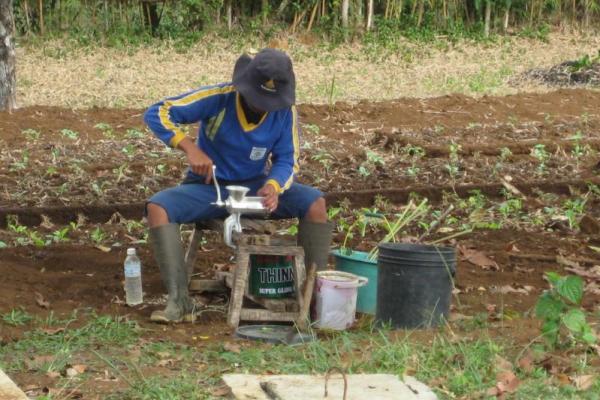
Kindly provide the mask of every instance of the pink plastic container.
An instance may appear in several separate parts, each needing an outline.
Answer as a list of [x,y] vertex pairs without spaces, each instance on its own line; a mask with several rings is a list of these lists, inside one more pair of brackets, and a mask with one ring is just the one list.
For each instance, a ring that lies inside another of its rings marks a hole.
[[322,271],[317,273],[316,287],[315,322],[315,327],[323,329],[344,330],[348,328],[353,324],[355,320],[357,293],[358,288],[367,284],[369,279],[349,273],[338,271]]

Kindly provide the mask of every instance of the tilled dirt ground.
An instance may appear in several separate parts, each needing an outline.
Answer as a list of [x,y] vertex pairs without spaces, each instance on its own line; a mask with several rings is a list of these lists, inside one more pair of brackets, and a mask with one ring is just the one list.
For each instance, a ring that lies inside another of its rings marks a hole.
[[[304,142],[300,180],[317,186],[330,194],[349,193],[366,189],[383,190],[422,187],[434,188],[467,185],[483,185],[500,181],[501,176],[510,175],[515,183],[528,185],[532,182],[581,181],[597,176],[595,153],[600,146],[598,108],[600,93],[583,90],[561,90],[553,93],[474,99],[459,95],[424,100],[410,99],[381,103],[336,104],[333,110],[326,106],[300,106]],[[0,182],[5,189],[0,194],[0,207],[102,205],[143,201],[149,194],[180,181],[186,162],[179,152],[170,151],[145,131],[141,120],[142,110],[98,110],[74,111],[48,107],[34,107],[19,110],[0,119],[0,144],[7,150],[1,155]],[[540,157],[547,157],[541,169]],[[193,136],[196,127],[189,129]],[[535,153],[536,146],[543,151]]]
[[[405,201],[413,190],[441,203],[449,193],[464,197],[477,188],[488,196],[500,198],[508,180],[526,194],[524,210],[549,207],[548,197],[557,204],[581,193],[597,179],[598,150],[600,146],[600,92],[585,90],[561,90],[550,93],[474,99],[459,95],[430,99],[403,99],[379,103],[337,104],[333,107],[306,105],[299,106],[304,137],[301,180],[327,192],[332,205],[351,198],[350,207],[369,204],[379,193],[396,203]],[[143,201],[152,193],[179,182],[186,163],[180,153],[167,150],[145,131],[141,119],[143,110],[104,109],[72,110],[49,107],[31,107],[0,115],[0,145],[3,149],[0,167],[0,215],[15,214],[24,225],[52,226],[76,220],[79,214],[110,232],[109,218],[115,210],[139,220]],[[147,317],[162,299],[163,291],[157,267],[146,245],[139,245],[144,269],[144,291],[149,304],[131,309],[123,304],[123,264],[125,244],[134,241],[128,229],[122,228],[110,236],[123,244],[106,253],[89,243],[10,247],[0,250],[0,314],[20,307],[32,314],[67,316],[74,309],[91,309],[100,314],[130,315],[148,329],[145,334],[154,337],[168,337],[185,342],[195,335],[207,335],[216,339],[226,337],[231,333],[218,309],[224,309],[225,297],[197,297],[198,303],[210,306],[195,325],[167,330],[146,323]],[[482,314],[490,319],[505,318],[508,324],[495,335],[511,335],[524,345],[539,333],[537,322],[519,323],[521,316],[531,316],[535,301],[547,286],[543,271],[568,273],[574,262],[586,269],[600,264],[600,256],[588,246],[600,246],[596,199],[586,204],[592,227],[579,230],[560,226],[522,227],[518,222],[497,230],[479,230],[459,238],[455,244],[482,252],[498,265],[485,267],[459,256],[453,314],[471,317]],[[231,252],[213,237],[203,247],[196,269],[208,277],[215,265],[228,263]],[[600,302],[600,292],[591,280],[583,307],[595,312]],[[1,325],[0,342],[19,339],[28,328]],[[0,229],[0,240],[12,244],[14,233]],[[36,292],[51,304],[48,309],[40,307]],[[344,239],[341,233],[336,236],[336,246]],[[360,248],[359,238],[352,242]]]

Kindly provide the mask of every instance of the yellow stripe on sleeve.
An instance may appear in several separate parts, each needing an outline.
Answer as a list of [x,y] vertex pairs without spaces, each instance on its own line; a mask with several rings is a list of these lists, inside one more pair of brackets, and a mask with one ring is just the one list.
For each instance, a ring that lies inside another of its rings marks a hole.
[[175,148],[186,136],[184,132],[170,119],[169,111],[171,107],[185,106],[214,95],[232,92],[234,89],[233,85],[228,85],[230,86],[218,87],[206,90],[200,90],[177,100],[166,100],[159,108],[159,119],[164,128],[173,132],[174,136],[170,140],[170,145]]
[[294,161],[293,172],[289,178],[284,185],[281,191],[282,192],[290,188],[292,184],[294,179],[294,175],[299,172],[299,152],[300,154],[299,136],[297,122],[297,111],[295,106],[291,106],[292,116],[292,130],[294,153]]
[[274,179],[270,179],[265,183],[271,185],[275,188],[278,193],[282,193],[282,189],[278,182]]

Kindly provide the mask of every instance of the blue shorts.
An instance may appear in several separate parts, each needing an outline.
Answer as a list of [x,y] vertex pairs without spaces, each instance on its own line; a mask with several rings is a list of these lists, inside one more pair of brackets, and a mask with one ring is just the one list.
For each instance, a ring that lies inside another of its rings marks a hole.
[[[170,222],[182,224],[211,219],[225,218],[228,214],[226,210],[211,204],[217,200],[216,190],[213,183],[209,184],[204,184],[204,177],[189,174],[181,185],[164,190],[152,196],[147,202],[156,204],[165,209]],[[273,219],[296,218],[303,218],[313,203],[323,196],[322,192],[312,187],[294,182],[289,189],[280,195],[277,208],[269,217]],[[224,186],[231,185],[247,186],[250,190],[248,194],[253,197],[266,181],[266,176],[246,181],[219,181],[222,197],[226,199],[228,194]]]

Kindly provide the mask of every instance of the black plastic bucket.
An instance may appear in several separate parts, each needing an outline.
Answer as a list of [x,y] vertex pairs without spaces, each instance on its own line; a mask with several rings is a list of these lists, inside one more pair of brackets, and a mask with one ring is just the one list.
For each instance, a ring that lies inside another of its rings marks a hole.
[[389,324],[395,328],[424,328],[437,326],[448,318],[453,284],[453,278],[456,268],[456,252],[454,248],[428,245],[396,243],[384,243],[379,246],[376,319],[378,323]]

